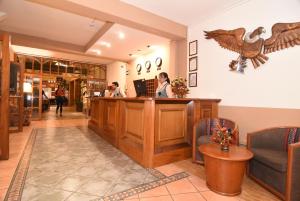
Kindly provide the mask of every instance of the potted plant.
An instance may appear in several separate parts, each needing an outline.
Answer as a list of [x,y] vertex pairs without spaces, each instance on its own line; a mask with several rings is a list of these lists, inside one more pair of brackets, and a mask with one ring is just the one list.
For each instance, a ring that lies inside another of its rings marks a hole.
[[219,143],[221,147],[220,147],[222,151],[229,151],[229,147],[232,142],[236,137],[237,133],[237,129],[234,129],[233,131],[229,128],[223,127],[219,124],[217,124],[215,129],[213,131],[213,135],[212,133],[211,140],[214,142]]
[[176,77],[173,81],[172,79],[171,85],[172,91],[176,97],[177,98],[182,98],[186,96],[189,92],[189,90],[186,84],[187,80],[182,78],[183,77]]
[[82,112],[83,110],[83,102],[80,98],[75,100],[76,107],[76,111],[78,112]]

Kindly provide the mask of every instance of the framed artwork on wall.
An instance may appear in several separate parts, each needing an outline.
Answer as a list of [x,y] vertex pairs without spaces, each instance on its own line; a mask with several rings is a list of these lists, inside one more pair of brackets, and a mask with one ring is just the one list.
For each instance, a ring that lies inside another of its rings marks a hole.
[[189,73],[189,87],[197,87],[197,73],[195,72],[193,73]]
[[197,60],[197,56],[196,56],[189,58],[189,72],[194,71],[198,70],[197,69],[197,62],[198,64]]
[[193,56],[197,54],[197,40],[196,40],[189,42],[189,56]]

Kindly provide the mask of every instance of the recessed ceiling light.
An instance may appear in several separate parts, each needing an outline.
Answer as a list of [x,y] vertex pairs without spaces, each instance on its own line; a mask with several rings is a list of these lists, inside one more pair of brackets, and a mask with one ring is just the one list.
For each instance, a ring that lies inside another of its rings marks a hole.
[[125,34],[122,32],[120,32],[119,31],[118,36],[120,39],[124,39],[125,38]]
[[99,55],[101,54],[101,50],[95,49],[94,50],[90,50],[93,52],[97,54],[98,55]]
[[104,46],[110,48],[111,47],[111,43],[104,41],[100,41],[99,45],[100,44],[102,46]]
[[[158,46],[155,45],[151,45],[152,46],[148,45],[147,47],[150,49],[155,50],[158,49]],[[149,46],[149,47],[148,46]]]
[[89,24],[90,27],[95,27],[96,24],[95,19],[92,19],[92,20]]

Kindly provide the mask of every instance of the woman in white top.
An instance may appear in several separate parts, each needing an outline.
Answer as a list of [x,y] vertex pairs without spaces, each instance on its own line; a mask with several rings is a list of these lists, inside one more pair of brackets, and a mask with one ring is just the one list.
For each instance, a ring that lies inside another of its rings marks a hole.
[[159,98],[172,98],[173,96],[173,95],[170,83],[170,79],[168,78],[168,74],[164,72],[163,72],[159,74],[159,79],[158,77],[159,85],[156,91],[156,97]]
[[112,90],[113,90],[111,94],[111,97],[126,97],[126,95],[121,89],[119,86],[118,82],[112,82]]

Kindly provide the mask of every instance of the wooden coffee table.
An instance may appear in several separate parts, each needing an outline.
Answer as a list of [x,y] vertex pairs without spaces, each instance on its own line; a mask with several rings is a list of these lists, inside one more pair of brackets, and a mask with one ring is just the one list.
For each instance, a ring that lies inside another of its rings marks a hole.
[[228,152],[222,151],[219,144],[205,144],[199,146],[199,150],[204,156],[204,162],[206,175],[206,179],[207,185],[209,189],[215,192],[223,195],[232,196],[240,194],[247,161],[253,157],[253,153],[243,147],[240,147],[235,145],[231,145]]

